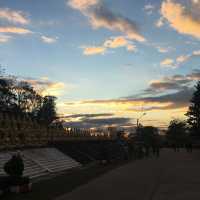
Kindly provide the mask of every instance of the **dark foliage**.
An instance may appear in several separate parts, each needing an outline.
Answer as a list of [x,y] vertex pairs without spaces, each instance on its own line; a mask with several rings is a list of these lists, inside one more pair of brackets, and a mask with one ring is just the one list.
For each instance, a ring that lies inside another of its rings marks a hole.
[[20,155],[13,155],[11,159],[7,162],[5,163],[4,168],[5,172],[10,176],[15,177],[21,177],[23,174],[24,169],[24,165],[23,160]]
[[190,127],[190,132],[191,130],[192,135],[199,135],[200,131],[200,80],[195,87],[196,89],[191,100],[191,104],[190,104],[188,112],[186,114],[188,117],[188,123]]
[[14,77],[3,75],[0,71],[0,112],[3,113],[8,113],[12,115],[17,116],[25,117],[27,116],[46,126],[49,126],[56,118],[56,108],[55,110],[56,105],[55,100],[56,102],[56,97],[52,96],[41,96],[28,82],[22,81],[19,80]]
[[170,123],[170,124],[167,131],[167,136],[168,140],[172,142],[174,144],[181,144],[186,143],[184,142],[188,139],[187,136],[187,127],[185,122],[184,121],[176,120],[172,120]]
[[56,97],[52,96],[45,96],[43,99],[43,101],[41,107],[38,112],[38,117],[39,121],[40,121],[44,124],[48,126],[50,124],[56,119],[56,102],[55,104]]

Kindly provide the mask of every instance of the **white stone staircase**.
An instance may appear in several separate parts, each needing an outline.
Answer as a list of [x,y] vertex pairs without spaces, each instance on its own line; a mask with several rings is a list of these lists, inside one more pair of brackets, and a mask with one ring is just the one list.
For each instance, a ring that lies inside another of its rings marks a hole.
[[[61,152],[55,148],[39,148],[35,149],[28,149],[21,151],[21,154],[23,158],[24,162],[25,169],[24,172],[24,176],[28,176],[33,179],[42,176],[48,175],[48,174],[60,172],[66,170],[80,166],[80,163],[79,163],[70,157]],[[12,157],[12,155],[17,153],[13,151],[11,152],[0,153],[0,176],[5,174],[4,170],[3,169],[4,164]]]

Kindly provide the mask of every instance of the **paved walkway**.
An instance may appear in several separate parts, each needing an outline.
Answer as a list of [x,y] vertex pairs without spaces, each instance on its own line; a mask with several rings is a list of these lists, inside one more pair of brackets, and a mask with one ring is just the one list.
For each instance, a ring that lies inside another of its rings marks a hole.
[[112,171],[94,180],[88,184],[80,187],[70,193],[56,199],[57,200],[200,200],[200,152],[196,151],[192,154],[188,154],[183,149],[181,152],[175,153],[171,150],[163,150],[159,159],[151,158],[138,161],[128,164]]

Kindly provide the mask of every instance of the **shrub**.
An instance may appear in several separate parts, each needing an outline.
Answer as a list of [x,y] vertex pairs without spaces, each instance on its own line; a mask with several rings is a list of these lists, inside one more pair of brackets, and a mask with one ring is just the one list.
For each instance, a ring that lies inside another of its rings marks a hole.
[[10,176],[12,176],[21,177],[23,174],[24,169],[24,165],[23,160],[19,154],[15,155],[13,155],[11,159],[7,162],[5,163],[4,168],[5,172]]

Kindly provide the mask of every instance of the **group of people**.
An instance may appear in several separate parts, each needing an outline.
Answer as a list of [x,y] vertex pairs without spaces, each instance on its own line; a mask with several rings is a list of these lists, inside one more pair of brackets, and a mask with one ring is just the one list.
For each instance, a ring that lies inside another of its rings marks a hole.
[[174,152],[179,152],[181,148],[185,148],[188,153],[192,153],[193,149],[193,146],[191,142],[188,142],[184,144],[180,144],[174,143],[172,145],[173,150],[174,148]]
[[160,153],[160,146],[158,145],[153,145],[141,144],[137,144],[134,149],[134,156],[136,159],[147,158],[152,156],[159,157]]

